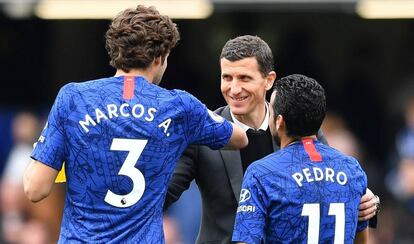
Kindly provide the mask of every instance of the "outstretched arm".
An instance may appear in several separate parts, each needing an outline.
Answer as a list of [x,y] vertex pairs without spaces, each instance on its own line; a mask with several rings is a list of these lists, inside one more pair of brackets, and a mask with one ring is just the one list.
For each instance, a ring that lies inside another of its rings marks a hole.
[[227,146],[232,147],[230,148],[240,149],[246,147],[248,144],[248,139],[245,131],[238,126],[231,122],[231,123],[233,127],[233,131],[230,139]]

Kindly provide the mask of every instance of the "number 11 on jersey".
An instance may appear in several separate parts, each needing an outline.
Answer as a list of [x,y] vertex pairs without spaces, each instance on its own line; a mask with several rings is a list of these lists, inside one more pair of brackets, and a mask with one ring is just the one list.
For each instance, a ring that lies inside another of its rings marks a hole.
[[[312,204],[304,204],[301,215],[309,217],[308,228],[308,239],[307,244],[316,244],[319,242],[320,210],[320,203],[314,203]],[[329,206],[329,210],[328,215],[335,215],[335,225],[334,244],[340,244],[344,243],[345,221],[345,212],[344,203],[331,203]]]

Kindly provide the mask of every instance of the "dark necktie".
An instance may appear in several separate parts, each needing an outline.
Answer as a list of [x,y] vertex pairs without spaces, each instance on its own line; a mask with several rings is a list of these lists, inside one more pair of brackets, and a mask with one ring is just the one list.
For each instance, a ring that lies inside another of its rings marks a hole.
[[248,129],[246,132],[249,142],[247,147],[240,150],[243,170],[245,173],[246,168],[253,162],[273,152],[273,146],[269,128],[267,131],[261,130]]
[[246,133],[249,138],[249,134],[251,136],[259,136],[264,134],[265,133],[267,132],[261,129],[257,130],[250,128],[246,131]]

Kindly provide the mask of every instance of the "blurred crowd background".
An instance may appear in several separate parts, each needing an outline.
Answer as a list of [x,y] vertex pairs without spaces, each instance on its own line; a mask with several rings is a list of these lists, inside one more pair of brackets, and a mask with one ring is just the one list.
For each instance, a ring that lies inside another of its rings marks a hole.
[[[326,89],[329,114],[323,123],[323,130],[330,145],[359,159],[368,176],[369,188],[381,197],[382,204],[377,230],[372,231],[371,243],[414,243],[414,0],[248,0],[146,0],[142,1],[125,1],[132,7],[139,3],[156,6],[160,11],[173,17],[181,33],[181,40],[169,57],[169,65],[160,86],[187,90],[213,109],[225,105],[220,90],[219,54],[226,41],[239,35],[250,34],[259,36],[268,42],[274,53],[276,74],[280,77],[295,73],[305,74],[318,80]],[[65,191],[64,183],[56,185],[51,196],[45,201],[35,204],[29,203],[22,194],[22,172],[28,162],[33,143],[37,140],[53,101],[60,87],[69,82],[112,76],[114,71],[108,64],[108,59],[104,46],[104,35],[113,12],[108,16],[91,14],[100,12],[100,6],[112,1],[121,5],[121,1],[99,0],[0,0],[0,69],[1,73],[0,112],[0,170],[1,174],[0,193],[0,243],[55,243],[58,236]],[[167,211],[164,228],[168,244],[194,243],[199,226],[201,201],[194,183],[180,200]],[[53,2],[64,7],[65,12],[51,11],[56,15],[47,15],[45,4]],[[370,6],[392,2],[378,11],[369,12]],[[89,2],[95,4],[91,10],[81,4]],[[79,15],[68,15],[72,10]]]

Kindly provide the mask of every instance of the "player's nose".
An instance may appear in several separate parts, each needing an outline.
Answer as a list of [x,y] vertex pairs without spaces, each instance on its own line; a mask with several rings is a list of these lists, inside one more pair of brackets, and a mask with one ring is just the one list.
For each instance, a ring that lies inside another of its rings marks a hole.
[[240,82],[236,81],[238,80],[233,80],[230,85],[230,92],[233,94],[239,94],[242,90],[242,88]]

